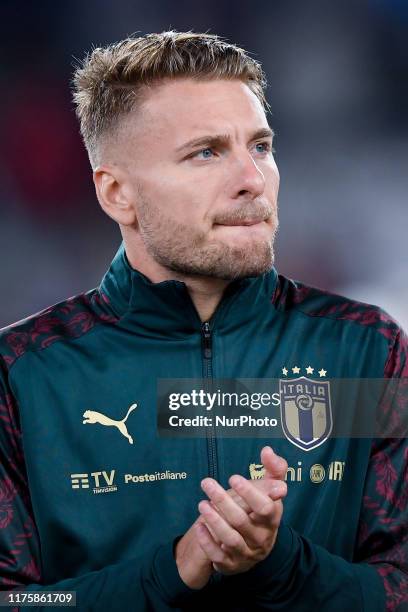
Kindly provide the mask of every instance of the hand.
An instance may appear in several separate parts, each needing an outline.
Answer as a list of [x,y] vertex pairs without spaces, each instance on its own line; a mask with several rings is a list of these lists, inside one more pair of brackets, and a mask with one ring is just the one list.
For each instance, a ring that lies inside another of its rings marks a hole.
[[199,510],[203,520],[194,524],[198,542],[216,570],[226,574],[240,573],[248,570],[268,555],[274,546],[283,510],[281,498],[287,494],[286,482],[279,482],[277,491],[274,475],[283,479],[287,469],[287,462],[275,455],[270,447],[265,447],[260,454],[266,471],[264,481],[249,481],[235,474],[229,480],[235,495],[228,494],[215,480],[209,478],[202,480],[202,487],[211,501],[202,501],[199,505]]
[[201,589],[206,585],[213,571],[212,562],[200,545],[196,533],[196,525],[202,520],[200,515],[190,528],[178,542],[175,551],[175,561],[181,578],[186,585],[193,589]]
[[[264,447],[261,452],[261,460],[264,466],[265,471],[265,475],[262,479],[248,480],[255,487],[266,493],[273,501],[285,497],[287,493],[287,486],[285,480],[288,464],[283,458],[275,454],[273,450],[269,447]],[[247,503],[242,499],[234,489],[228,489],[227,492],[248,514],[251,510]]]
[[[205,518],[200,514],[196,521],[179,541],[176,546],[175,555],[176,562],[180,576],[185,583],[191,588],[199,589],[205,586],[209,579],[214,569],[212,561],[207,555],[200,544],[198,538],[196,531],[198,523],[205,525]],[[258,480],[253,480],[247,481],[254,489],[260,491],[274,500],[276,500],[286,495],[287,491],[286,483],[270,477]],[[252,512],[252,508],[248,504],[239,494],[235,489],[228,489],[226,492],[236,504],[242,508],[244,512],[248,513]],[[205,479],[208,480],[217,483],[211,479]]]
[[[175,558],[180,576],[185,583],[191,588],[201,589],[207,583],[214,568],[213,561],[205,552],[200,544],[197,533],[198,525],[205,525],[205,518],[201,513],[195,522],[177,544],[175,552]],[[286,484],[283,480],[287,469],[287,463],[274,454],[271,448],[266,447],[262,450],[261,457],[266,471],[264,479],[247,481],[252,488],[270,496],[273,501],[286,496],[287,490]],[[230,489],[226,492],[233,501],[247,513],[253,512],[252,508],[236,489]],[[217,483],[213,479],[205,479]]]

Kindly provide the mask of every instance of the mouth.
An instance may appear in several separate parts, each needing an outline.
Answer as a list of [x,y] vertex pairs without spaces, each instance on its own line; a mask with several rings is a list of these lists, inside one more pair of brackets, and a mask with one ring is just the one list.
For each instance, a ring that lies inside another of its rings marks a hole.
[[231,221],[227,223],[218,223],[215,225],[230,226],[250,226],[262,223],[262,222],[266,222],[266,219],[262,217],[263,218],[256,218],[239,220]]

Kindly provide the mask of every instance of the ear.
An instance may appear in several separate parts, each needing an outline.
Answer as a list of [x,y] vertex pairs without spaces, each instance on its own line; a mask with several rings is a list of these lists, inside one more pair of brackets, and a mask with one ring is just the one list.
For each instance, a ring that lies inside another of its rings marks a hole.
[[113,165],[101,165],[96,168],[93,173],[93,179],[95,186],[97,198],[104,212],[114,220],[121,225],[126,226],[134,225],[137,220],[134,195],[131,185],[126,179],[126,175],[123,170]]

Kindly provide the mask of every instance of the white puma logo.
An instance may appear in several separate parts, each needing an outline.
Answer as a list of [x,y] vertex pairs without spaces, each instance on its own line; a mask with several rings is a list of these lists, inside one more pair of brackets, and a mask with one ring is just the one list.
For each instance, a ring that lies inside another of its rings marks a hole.
[[130,414],[137,406],[136,402],[130,406],[126,415],[122,420],[115,420],[99,412],[90,410],[86,410],[83,415],[84,419],[83,424],[91,423],[92,424],[99,423],[106,426],[113,426],[117,427],[121,434],[125,436],[129,441],[130,444],[133,444],[133,439],[129,434],[126,427],[125,422]]

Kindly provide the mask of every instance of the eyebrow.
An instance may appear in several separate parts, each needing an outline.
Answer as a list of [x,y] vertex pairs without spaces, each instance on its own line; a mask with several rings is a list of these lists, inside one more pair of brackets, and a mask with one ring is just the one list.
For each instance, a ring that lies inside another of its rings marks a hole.
[[[195,139],[190,140],[180,146],[175,150],[178,152],[188,149],[201,146],[208,145],[214,146],[219,145],[224,145],[232,140],[230,134],[208,134]],[[249,140],[250,142],[262,138],[274,138],[274,131],[270,128],[261,128],[253,133]]]

